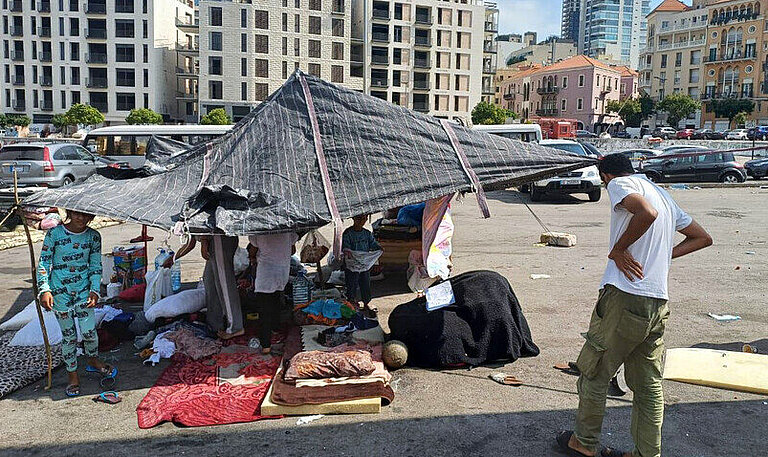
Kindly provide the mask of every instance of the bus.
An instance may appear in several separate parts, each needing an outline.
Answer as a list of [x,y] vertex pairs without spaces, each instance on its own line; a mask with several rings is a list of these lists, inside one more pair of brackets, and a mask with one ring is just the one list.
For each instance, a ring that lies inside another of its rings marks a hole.
[[472,129],[495,135],[501,136],[508,139],[512,139],[521,141],[539,143],[542,139],[542,130],[540,124],[505,124],[501,125],[475,125]]
[[127,163],[132,167],[140,167],[144,163],[147,144],[151,136],[157,136],[169,138],[193,145],[209,141],[225,134],[234,126],[231,125],[122,125],[97,128],[87,133],[83,140],[82,145],[92,153],[102,155],[114,160]]

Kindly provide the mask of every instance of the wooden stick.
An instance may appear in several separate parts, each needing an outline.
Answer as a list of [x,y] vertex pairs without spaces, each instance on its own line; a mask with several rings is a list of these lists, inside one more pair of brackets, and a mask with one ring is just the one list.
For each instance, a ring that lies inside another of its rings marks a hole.
[[33,244],[31,236],[27,222],[20,205],[20,200],[18,194],[18,178],[16,169],[14,167],[14,194],[16,205],[16,209],[22,221],[26,236],[29,250],[32,279],[33,291],[35,299],[37,313],[43,336],[47,359],[47,384],[44,390],[49,390],[52,385],[52,356],[51,349],[44,321],[42,309],[40,302],[39,291],[37,281],[37,269]]

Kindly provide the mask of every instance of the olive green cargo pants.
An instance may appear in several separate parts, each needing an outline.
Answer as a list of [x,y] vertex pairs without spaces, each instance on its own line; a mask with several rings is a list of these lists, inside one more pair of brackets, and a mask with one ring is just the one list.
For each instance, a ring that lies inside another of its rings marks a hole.
[[662,367],[662,357],[664,349],[663,336],[669,313],[666,300],[650,298],[626,293],[611,285],[606,285],[600,292],[597,304],[591,318],[589,331],[583,335],[586,341],[577,360],[577,364],[581,372],[578,382],[579,404],[575,429],[575,435],[581,444],[591,450],[596,450],[599,441],[605,409],[607,391],[611,379],[621,365],[625,365],[625,378],[628,386],[633,392],[633,401],[631,421],[631,432],[635,445],[633,455],[639,457],[659,457],[661,453],[661,430],[663,418]]

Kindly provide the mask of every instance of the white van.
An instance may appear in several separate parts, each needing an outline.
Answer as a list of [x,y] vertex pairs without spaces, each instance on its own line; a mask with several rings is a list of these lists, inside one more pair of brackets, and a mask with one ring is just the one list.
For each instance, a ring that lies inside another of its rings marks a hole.
[[502,125],[477,125],[473,127],[474,130],[486,132],[487,133],[501,136],[505,138],[517,140],[525,142],[530,142],[539,143],[543,138],[541,128],[539,124],[504,124]]

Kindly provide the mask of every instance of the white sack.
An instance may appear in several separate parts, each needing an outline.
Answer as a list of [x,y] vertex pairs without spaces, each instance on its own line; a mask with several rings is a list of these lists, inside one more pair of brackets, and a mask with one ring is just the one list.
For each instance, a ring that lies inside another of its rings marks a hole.
[[149,323],[153,323],[157,318],[163,317],[168,318],[175,317],[182,314],[197,312],[206,306],[205,291],[203,287],[195,289],[182,291],[176,294],[165,298],[152,305],[149,309],[145,311],[145,317]]

